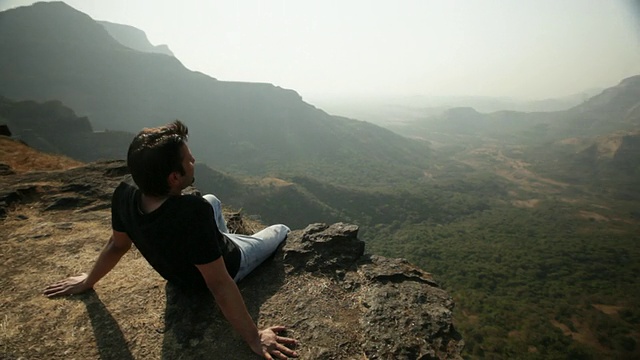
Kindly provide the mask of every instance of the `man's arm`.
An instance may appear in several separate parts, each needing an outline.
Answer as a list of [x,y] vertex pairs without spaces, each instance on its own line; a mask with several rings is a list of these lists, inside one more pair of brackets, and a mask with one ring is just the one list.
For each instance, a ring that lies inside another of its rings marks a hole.
[[113,234],[101,252],[94,266],[89,274],[84,273],[78,276],[70,277],[47,286],[44,291],[44,295],[51,297],[62,295],[77,294],[89,290],[117,264],[121,258],[131,247],[131,240],[127,234],[123,232],[119,232],[114,230]]
[[272,355],[280,359],[286,359],[289,357],[297,357],[297,354],[282,344],[296,344],[296,340],[289,338],[277,336],[276,332],[286,330],[281,326],[272,327],[262,330],[258,330],[247,310],[241,294],[236,284],[227,272],[223,258],[221,257],[210,263],[202,265],[196,265],[200,271],[222,312],[234,329],[244,340],[249,345],[253,351],[267,359],[273,359]]

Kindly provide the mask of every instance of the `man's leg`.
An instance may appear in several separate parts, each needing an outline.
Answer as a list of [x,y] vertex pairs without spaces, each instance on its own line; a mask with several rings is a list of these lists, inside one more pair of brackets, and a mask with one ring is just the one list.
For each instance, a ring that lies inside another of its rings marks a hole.
[[211,205],[214,211],[214,215],[215,221],[220,232],[224,234],[229,233],[223,216],[221,202],[214,194],[208,194],[203,196],[204,199],[208,201]]
[[214,217],[219,230],[224,235],[237,245],[241,253],[241,260],[240,267],[234,279],[237,283],[263,262],[276,251],[281,242],[285,240],[287,235],[290,230],[287,226],[280,224],[270,226],[258,232],[251,236],[239,234],[233,234],[229,233],[222,213],[221,203],[219,199],[212,194],[208,194],[203,196],[211,205],[214,211]]
[[241,262],[240,267],[234,279],[237,283],[241,280],[257,267],[276,251],[278,247],[286,238],[290,230],[288,227],[282,224],[272,225],[250,236],[238,234],[224,234],[238,246],[241,252]]

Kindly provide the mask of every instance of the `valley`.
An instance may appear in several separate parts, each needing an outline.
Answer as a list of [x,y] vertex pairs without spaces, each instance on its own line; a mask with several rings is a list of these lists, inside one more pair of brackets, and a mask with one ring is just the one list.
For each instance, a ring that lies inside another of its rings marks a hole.
[[[633,259],[640,255],[640,217],[635,209],[639,204],[634,196],[611,196],[618,191],[637,182],[639,172],[630,177],[623,175],[628,169],[620,168],[613,170],[607,160],[622,156],[625,151],[619,136],[547,143],[543,146],[522,145],[477,137],[461,148],[458,135],[438,137],[433,132],[429,140],[438,141],[438,148],[450,151],[437,153],[451,162],[458,162],[470,168],[456,174],[457,191],[486,199],[487,208],[443,222],[423,218],[388,227],[377,226],[370,245],[369,251],[392,256],[403,256],[429,270],[454,294],[457,304],[456,320],[467,341],[466,356],[471,359],[490,358],[516,358],[547,359],[632,358],[636,356],[639,328],[637,303],[640,298],[635,277],[640,267]],[[582,152],[597,143],[599,151],[586,158]],[[441,185],[447,174],[436,174],[429,177]],[[636,136],[632,127],[625,136]],[[576,146],[567,152],[567,142]],[[442,209],[448,208],[452,203],[442,203]],[[633,156],[638,160],[640,153],[636,151]],[[591,167],[599,162],[598,171]],[[499,184],[499,190],[488,184]]]

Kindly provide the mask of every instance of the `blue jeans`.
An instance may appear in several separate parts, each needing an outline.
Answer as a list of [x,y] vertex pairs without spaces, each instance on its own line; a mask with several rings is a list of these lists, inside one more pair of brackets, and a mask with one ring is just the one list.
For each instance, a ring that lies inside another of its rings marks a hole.
[[265,260],[274,253],[280,244],[286,237],[290,230],[287,226],[282,224],[272,225],[250,236],[246,235],[229,233],[227,226],[222,213],[221,203],[219,199],[212,194],[208,194],[203,196],[211,205],[213,209],[215,221],[220,232],[235,244],[239,248],[241,255],[240,267],[234,279],[235,282],[239,282]]

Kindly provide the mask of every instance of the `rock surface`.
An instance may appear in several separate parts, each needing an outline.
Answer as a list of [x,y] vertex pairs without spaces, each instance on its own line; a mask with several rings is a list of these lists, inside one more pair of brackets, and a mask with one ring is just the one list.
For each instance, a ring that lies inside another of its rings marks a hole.
[[[7,291],[0,297],[0,315],[6,323],[0,355],[2,359],[30,358],[177,359],[216,358],[249,359],[256,358],[231,329],[216,307],[210,294],[186,294],[166,284],[146,263],[135,249],[127,254],[112,272],[87,294],[53,300],[44,298],[37,290],[61,277],[88,270],[110,233],[109,208],[111,192],[126,172],[124,161],[94,163],[68,170],[11,174],[6,171],[0,178],[0,214],[4,214],[0,239],[1,287]],[[313,224],[302,230],[293,230],[279,251],[239,285],[250,313],[260,326],[283,325],[287,327],[287,335],[298,339],[297,351],[302,359],[461,359],[462,340],[452,324],[453,300],[432,279],[429,274],[405,261],[365,254],[365,243],[357,238],[358,226],[336,222],[332,225]]]

